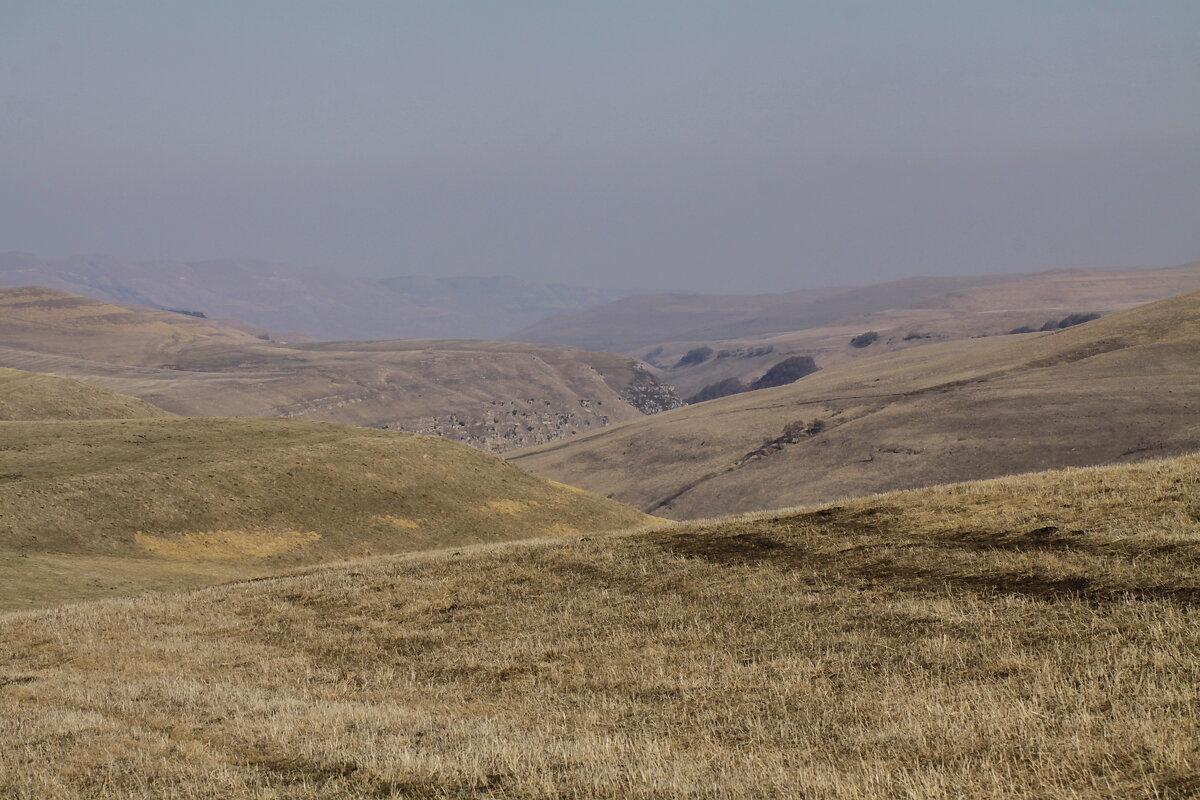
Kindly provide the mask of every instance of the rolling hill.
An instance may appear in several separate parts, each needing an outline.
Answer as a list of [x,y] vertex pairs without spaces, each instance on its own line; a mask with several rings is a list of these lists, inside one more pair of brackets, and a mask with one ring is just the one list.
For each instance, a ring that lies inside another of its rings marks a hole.
[[953,341],[862,359],[815,373],[793,384],[709,401],[567,442],[516,452],[512,461],[526,469],[621,500],[658,515],[687,519],[1042,469],[1113,462],[1184,453],[1200,447],[1200,293],[1190,293],[1055,332]]
[[168,411],[187,416],[303,418],[440,435],[493,451],[541,443],[680,405],[679,399],[634,359],[621,355],[516,343],[445,340],[405,340],[328,343],[271,341],[182,314],[115,305],[38,287],[0,288],[0,365],[72,378],[145,400]]
[[170,414],[139,399],[114,393],[73,380],[42,374],[4,368],[0,368],[0,421],[120,419],[166,417]]
[[0,287],[0,345],[11,348],[134,366],[158,366],[171,361],[182,351],[201,346],[230,346],[262,344],[255,336],[184,314],[147,308],[120,306],[37,286]]
[[634,532],[357,561],[267,580],[0,617],[0,737],[20,745],[0,751],[0,794],[16,799],[145,800],[162,797],[295,798],[429,797],[762,798],[993,800],[1185,798],[1200,790],[1197,702],[1200,459],[1192,456],[1123,467],[1063,471],[888,495],[834,505]]
[[433,437],[301,421],[162,418],[125,420],[0,422],[0,607],[9,609],[263,575],[294,565],[388,553],[643,524],[649,519],[628,507],[535,477],[475,449]]

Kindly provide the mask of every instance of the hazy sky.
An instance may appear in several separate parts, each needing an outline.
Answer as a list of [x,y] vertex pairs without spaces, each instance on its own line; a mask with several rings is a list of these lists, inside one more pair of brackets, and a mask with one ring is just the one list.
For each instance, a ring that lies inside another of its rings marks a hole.
[[764,291],[863,282],[915,274],[953,274],[1082,266],[1162,265],[1200,259],[1200,3],[1195,0],[909,0],[805,2],[499,1],[74,2],[0,0],[0,248],[51,255],[101,251],[128,258],[263,258],[363,274],[505,274],[605,286],[642,285],[712,291]]

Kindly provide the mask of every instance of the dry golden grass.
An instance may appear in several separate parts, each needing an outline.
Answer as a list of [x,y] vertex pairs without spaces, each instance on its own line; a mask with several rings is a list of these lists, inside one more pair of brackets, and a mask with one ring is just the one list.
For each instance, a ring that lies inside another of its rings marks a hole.
[[169,417],[169,413],[136,398],[118,394],[74,380],[48,375],[0,367],[0,421],[64,419],[70,420]]
[[566,798],[1183,798],[1200,790],[1200,456],[1123,467],[1071,470],[867,498],[838,505],[589,537],[366,560],[280,578],[136,600],[117,600],[0,617],[0,795],[17,800],[52,798]]
[[567,525],[576,531],[617,529],[645,523],[649,518],[622,504],[552,484],[469,447],[432,437],[291,420],[145,419],[147,420],[0,422],[0,611],[163,588],[188,588],[218,581],[272,574],[297,565],[482,542],[554,535]]

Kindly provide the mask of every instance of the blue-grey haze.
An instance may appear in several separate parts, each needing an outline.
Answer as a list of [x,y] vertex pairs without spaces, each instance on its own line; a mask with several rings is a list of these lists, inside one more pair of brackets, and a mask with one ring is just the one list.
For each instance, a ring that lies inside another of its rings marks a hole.
[[496,274],[601,286],[647,285],[724,292],[766,291],[881,280],[913,274],[964,274],[1077,266],[1158,266],[1200,258],[1200,4],[1192,0],[935,0],[499,2],[356,0],[349,2],[0,0],[0,248],[51,255],[103,251],[127,258],[265,258],[374,276]]

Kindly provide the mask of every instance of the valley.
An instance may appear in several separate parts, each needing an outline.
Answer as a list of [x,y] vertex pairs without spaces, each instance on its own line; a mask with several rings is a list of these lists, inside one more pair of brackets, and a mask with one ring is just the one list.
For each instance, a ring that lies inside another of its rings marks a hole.
[[837,498],[1043,469],[1183,454],[1200,448],[1200,293],[1190,293],[1057,331],[951,341],[858,359],[814,373],[790,385],[721,398],[563,442],[509,454],[520,467],[621,500],[658,515],[686,519],[830,500]]
[[201,319],[160,310],[119,306],[37,287],[0,288],[0,366],[68,377],[144,400],[173,413],[188,416],[300,418],[438,435],[494,452],[550,441],[681,405],[672,388],[661,383],[635,359],[621,355],[515,343],[455,340],[401,340],[374,342],[274,342]]
[[0,30],[0,800],[1200,800],[1200,60],[1200,2],[1026,3],[119,3],[5,4]]

